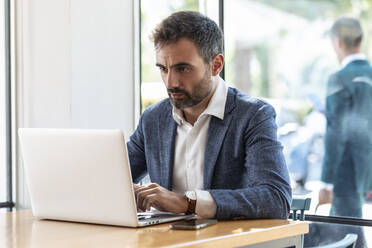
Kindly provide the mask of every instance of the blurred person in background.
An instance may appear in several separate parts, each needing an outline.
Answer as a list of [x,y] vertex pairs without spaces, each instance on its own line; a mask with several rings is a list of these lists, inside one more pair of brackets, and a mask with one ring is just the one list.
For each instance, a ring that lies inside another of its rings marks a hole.
[[325,186],[319,191],[319,205],[326,203],[332,203],[330,215],[362,218],[362,208],[366,195],[372,188],[372,69],[365,56],[361,51],[361,44],[363,36],[361,25],[357,19],[346,17],[340,17],[333,25],[330,31],[333,46],[342,68],[330,76],[327,87],[326,110],[327,125],[325,139],[325,151],[321,179]]

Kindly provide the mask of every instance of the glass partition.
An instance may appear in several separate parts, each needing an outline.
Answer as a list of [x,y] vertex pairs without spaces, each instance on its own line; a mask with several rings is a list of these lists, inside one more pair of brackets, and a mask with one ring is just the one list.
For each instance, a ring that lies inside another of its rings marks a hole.
[[[322,167],[325,151],[324,139],[325,141],[327,119],[325,115],[327,94],[327,85],[330,75],[341,68],[337,60],[336,54],[333,48],[329,31],[334,21],[341,16],[352,16],[360,20],[364,33],[362,44],[362,51],[368,58],[372,59],[372,42],[371,38],[372,26],[370,19],[372,12],[372,1],[335,1],[327,0],[319,1],[303,0],[299,1],[285,0],[230,0],[225,2],[224,10],[225,22],[225,50],[226,62],[225,69],[226,81],[248,94],[263,98],[273,105],[277,113],[277,121],[279,138],[284,146],[284,152],[289,170],[294,195],[306,195],[312,198],[310,213],[320,215],[329,215],[332,204],[324,204],[317,207],[319,191],[325,186],[321,181]],[[372,219],[372,192],[363,192],[360,200],[363,204],[363,213],[362,218]],[[358,204],[359,194],[355,194],[355,204],[347,207],[345,203],[343,207],[350,210]],[[353,123],[359,127],[362,123],[355,117]],[[354,178],[350,175],[343,179],[345,183]],[[372,159],[366,167],[372,168]],[[356,184],[363,178],[356,178]],[[346,135],[343,130],[338,135]],[[331,102],[329,108],[336,106]],[[342,206],[343,197],[339,201]],[[339,144],[327,144],[334,146]],[[347,147],[342,149],[351,149]]]
[[141,109],[142,111],[152,104],[157,102],[160,100],[168,97],[166,90],[162,82],[159,71],[155,66],[155,53],[153,44],[150,38],[152,32],[156,26],[158,24],[165,18],[174,12],[184,10],[188,10],[199,11],[199,0],[180,0],[176,1],[168,0],[155,1],[149,0],[141,0],[141,44]]
[[156,67],[154,46],[150,38],[152,32],[156,26],[158,24],[165,18],[177,11],[198,11],[208,16],[218,23],[218,0],[161,0],[157,1],[145,0],[141,0],[140,8],[141,10],[141,29],[140,31],[141,39],[141,113],[150,105],[159,101],[160,100],[168,97],[165,87],[161,79],[159,71]]

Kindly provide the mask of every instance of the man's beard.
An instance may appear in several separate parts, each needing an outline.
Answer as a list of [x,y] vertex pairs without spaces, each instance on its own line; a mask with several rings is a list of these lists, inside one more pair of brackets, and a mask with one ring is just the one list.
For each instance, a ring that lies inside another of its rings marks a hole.
[[[172,103],[175,107],[179,109],[183,109],[195,106],[198,104],[209,95],[212,90],[211,84],[210,71],[207,69],[204,75],[204,76],[195,87],[196,88],[193,88],[191,93],[179,88],[167,89],[169,97]],[[183,99],[174,99],[171,97],[171,93],[180,93],[184,94],[184,95]]]

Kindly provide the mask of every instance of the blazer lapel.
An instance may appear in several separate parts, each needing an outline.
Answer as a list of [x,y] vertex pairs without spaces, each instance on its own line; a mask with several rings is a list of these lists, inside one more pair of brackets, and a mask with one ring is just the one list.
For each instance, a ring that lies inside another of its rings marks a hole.
[[158,126],[158,130],[160,145],[160,176],[161,186],[162,186],[170,190],[172,189],[172,183],[173,169],[175,145],[175,137],[177,128],[177,124],[174,120],[172,116],[172,112],[171,107],[167,107],[159,119]]
[[217,159],[220,150],[226,133],[231,122],[233,118],[233,116],[231,112],[235,106],[235,93],[232,92],[232,89],[229,88],[226,102],[224,118],[223,120],[213,116],[210,121],[208,132],[205,152],[204,165],[204,174],[203,178],[204,182],[204,189],[210,189],[211,186],[214,169]]

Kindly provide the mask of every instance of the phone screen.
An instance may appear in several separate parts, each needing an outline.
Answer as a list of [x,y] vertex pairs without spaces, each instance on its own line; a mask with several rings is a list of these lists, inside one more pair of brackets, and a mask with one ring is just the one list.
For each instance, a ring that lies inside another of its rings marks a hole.
[[189,220],[185,220],[176,222],[170,225],[171,228],[174,229],[186,229],[190,230],[199,229],[205,227],[209,225],[216,224],[217,222],[217,220],[213,219],[191,219]]

